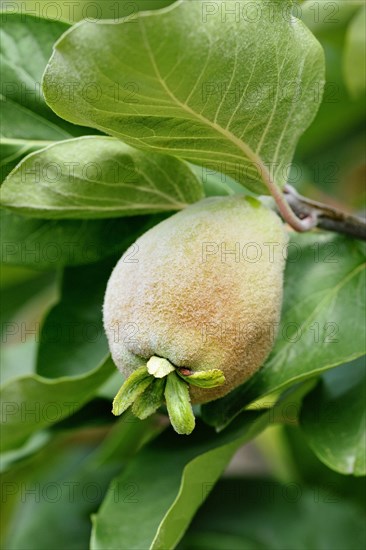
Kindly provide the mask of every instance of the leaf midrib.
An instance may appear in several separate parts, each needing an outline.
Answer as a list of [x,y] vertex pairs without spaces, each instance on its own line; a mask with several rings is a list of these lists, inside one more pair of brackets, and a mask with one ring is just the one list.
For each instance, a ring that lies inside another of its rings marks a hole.
[[0,145],[23,145],[25,144],[29,146],[36,145],[36,146],[41,145],[39,146],[45,147],[51,145],[58,142],[57,140],[39,140],[35,139],[17,138],[0,137]]
[[261,158],[253,151],[249,145],[238,138],[228,130],[213,122],[208,119],[201,114],[195,111],[185,103],[183,103],[175,96],[166,83],[160,72],[150,44],[146,30],[141,17],[137,20],[139,25],[143,41],[153,69],[157,79],[165,91],[175,104],[192,116],[209,127],[213,129],[224,137],[238,148],[254,165],[258,167],[259,171],[262,176],[263,183],[268,187],[273,184],[269,173]]

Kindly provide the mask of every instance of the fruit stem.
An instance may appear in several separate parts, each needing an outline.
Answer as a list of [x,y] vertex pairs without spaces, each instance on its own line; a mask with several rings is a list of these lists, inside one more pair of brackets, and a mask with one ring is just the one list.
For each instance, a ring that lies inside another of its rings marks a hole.
[[299,232],[306,232],[316,227],[318,222],[318,214],[314,211],[308,211],[302,219],[297,216],[292,209],[281,190],[277,186],[269,176],[265,181],[265,182],[277,205],[280,214],[286,223],[287,223],[295,230]]

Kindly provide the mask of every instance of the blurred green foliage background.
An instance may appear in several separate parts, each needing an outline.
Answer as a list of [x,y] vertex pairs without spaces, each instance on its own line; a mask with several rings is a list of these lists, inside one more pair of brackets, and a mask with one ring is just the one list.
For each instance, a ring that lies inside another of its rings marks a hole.
[[[364,478],[344,476],[329,469],[315,456],[299,431],[290,421],[287,426],[271,427],[238,452],[227,471],[197,515],[178,548],[194,550],[334,549],[363,548],[366,541],[362,524],[366,510]],[[110,401],[120,383],[117,376],[103,386],[94,400],[70,417],[41,432],[17,450],[3,453],[3,550],[32,548],[43,549],[83,549],[87,547],[90,535],[89,515],[96,513],[111,480],[140,446],[162,430],[164,420],[145,421],[137,430],[135,421],[114,422],[110,414]],[[308,0],[297,4],[296,11],[315,34],[325,50],[327,69],[327,85],[322,105],[314,122],[301,139],[289,181],[306,196],[361,213],[365,212],[365,65],[364,30],[365,10],[361,1],[341,1],[327,2]],[[2,384],[15,376],[34,372],[40,328],[47,313],[61,296],[60,271],[40,271],[6,264],[1,266],[1,327],[8,331],[2,350]],[[1,1],[1,8],[8,13],[16,11],[73,22],[85,17],[93,19],[131,16],[138,9],[157,9],[171,4],[172,0],[78,0],[73,2],[40,0]],[[8,322],[18,327],[22,322],[35,328],[35,335],[22,340],[20,330],[9,336]],[[75,483],[75,497],[70,501],[69,491],[58,498],[50,484]],[[35,490],[34,495],[22,501],[19,490],[21,484]],[[47,498],[37,498],[38,484],[51,486]],[[69,277],[80,277],[81,267],[69,268]],[[112,249],[107,269],[116,261]],[[79,491],[89,484],[90,492],[87,496]],[[72,302],[65,315],[75,315]],[[137,224],[131,219],[132,234]],[[76,309],[79,296],[74,296]],[[140,529],[137,518],[135,529]],[[97,478],[98,487],[92,487]]]

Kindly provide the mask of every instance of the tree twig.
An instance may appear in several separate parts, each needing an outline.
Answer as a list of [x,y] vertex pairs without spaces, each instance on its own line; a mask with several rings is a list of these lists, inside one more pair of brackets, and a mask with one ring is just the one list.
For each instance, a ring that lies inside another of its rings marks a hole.
[[320,203],[302,196],[290,185],[286,185],[284,191],[284,196],[288,204],[296,215],[301,219],[312,219],[317,221],[313,225],[319,228],[352,236],[359,239],[366,240],[366,220],[343,212],[331,206]]

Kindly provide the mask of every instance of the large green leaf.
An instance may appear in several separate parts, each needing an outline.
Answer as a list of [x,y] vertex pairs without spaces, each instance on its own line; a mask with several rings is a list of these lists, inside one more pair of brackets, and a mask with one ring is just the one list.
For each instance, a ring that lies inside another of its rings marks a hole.
[[76,268],[69,268],[64,271],[60,302],[50,311],[46,318],[41,331],[38,354],[37,371],[40,375],[51,378],[80,375],[91,370],[108,355],[108,343],[103,329],[102,310],[104,294],[107,283],[115,263],[115,258],[105,262]]
[[[202,410],[205,421],[217,427],[223,427],[241,410],[252,401],[293,384],[315,376],[321,372],[361,356],[365,353],[365,333],[363,328],[365,304],[365,253],[363,243],[338,235],[320,233],[293,235],[289,247],[289,254],[285,279],[285,291],[282,318],[274,348],[269,358],[261,369],[247,382],[223,398],[203,406]],[[273,330],[274,326],[266,329]]]
[[[235,176],[237,180],[256,191],[267,193],[268,189],[264,183],[272,179],[281,186],[286,182],[287,170],[299,137],[312,121],[320,102],[320,94],[314,96],[314,88],[322,90],[324,78],[324,61],[321,47],[305,26],[298,20],[283,16],[291,2],[227,1],[212,4],[199,0],[193,2],[183,0],[163,11],[138,14],[135,21],[83,23],[76,26],[58,41],[44,77],[43,88],[47,102],[59,115],[75,123],[92,126],[121,139],[133,146],[151,151],[169,153]],[[73,93],[68,95],[63,90],[64,82],[74,82]],[[91,99],[85,97],[85,85],[94,86],[95,93]]]
[[[5,500],[7,509],[12,508],[5,530],[3,547],[9,549],[46,550],[55,547],[62,549],[85,550],[88,546],[91,528],[90,514],[96,511],[107,490],[110,481],[125,465],[127,460],[134,455],[144,442],[161,430],[155,419],[142,422],[132,422],[125,416],[105,435],[103,430],[84,429],[59,434],[40,451],[29,460],[24,460],[7,472],[2,481],[3,493],[3,506]],[[35,487],[35,493],[28,492],[29,487]],[[45,527],[52,524],[52,530]]]
[[161,549],[174,548],[184,532],[197,509],[201,505],[228,462],[238,447],[266,426],[269,418],[267,414],[247,412],[225,432],[219,435],[200,423],[189,437],[179,436],[171,430],[156,440],[153,445],[146,448],[134,459],[123,473],[115,479],[94,521],[91,545],[92,550],[110,548],[116,548],[129,550],[147,548]]
[[51,2],[35,0],[11,0],[13,1],[4,3],[4,10],[10,13],[23,13],[26,9],[26,12],[46,18],[56,19],[58,20],[63,19],[71,22],[75,22],[84,19],[94,20],[103,19],[115,19],[125,17],[132,22],[138,11],[147,10],[160,9],[172,4],[174,0],[92,0],[79,0],[70,3],[64,0],[56,0]]
[[317,387],[305,397],[302,409],[300,419],[307,441],[320,460],[321,460],[331,468],[343,474],[352,474],[358,476],[366,474],[366,371],[365,356],[359,360],[339,367],[323,375]]
[[191,164],[191,167],[202,182],[206,197],[215,196],[223,196],[237,194],[243,194],[251,196],[251,195],[256,196],[256,195],[234,180],[227,175],[204,167]]
[[0,152],[1,156],[0,160],[1,182],[17,163],[25,156],[56,141],[71,138],[70,134],[50,122],[31,112],[27,109],[8,99],[6,101],[0,95],[0,110],[2,121],[2,133],[0,145]]
[[0,98],[0,110],[2,122],[1,129],[1,158],[0,162],[1,180],[26,154],[41,148],[50,143],[86,133],[85,129],[68,123],[56,116],[46,105],[41,88],[41,80],[47,61],[51,54],[53,45],[62,34],[69,29],[69,25],[61,21],[54,21],[38,18],[23,12],[17,14],[2,12],[0,16],[1,29],[0,64],[2,76]]
[[[32,16],[24,13],[18,14],[10,14],[2,11],[0,19],[2,40],[1,45],[1,65],[3,78],[1,88],[1,93],[4,97],[5,101],[9,100],[17,106],[20,106],[27,110],[29,115],[35,114],[40,116],[39,122],[47,125],[48,118],[70,128],[71,126],[58,118],[50,111],[45,102],[40,87],[41,78],[48,58],[52,52],[53,45],[61,35],[69,29],[70,25],[62,21],[51,21]],[[51,129],[59,129],[50,124]],[[38,120],[34,120],[35,125]]]
[[244,443],[251,439],[271,423],[281,422],[289,403],[298,404],[304,394],[301,389],[287,398],[282,399],[271,409],[265,412],[246,411],[230,425],[228,429],[218,434],[199,421],[194,431],[189,437],[179,436],[171,429],[149,446],[132,461],[124,473],[115,479],[98,513],[95,517],[91,542],[91,549],[119,548],[129,550],[147,548],[163,550],[174,547],[180,540],[197,510],[201,506],[224,469],[237,449]]
[[[44,273],[24,268],[0,264],[0,297],[1,301],[0,320],[0,332],[2,335],[2,344],[11,344],[22,340],[21,326],[12,324],[19,322],[19,311],[27,312],[27,306],[32,302],[32,314],[27,314],[34,319],[37,315],[42,318],[45,310],[49,307],[49,300],[52,301],[57,294],[57,283],[55,273]],[[21,321],[24,321],[24,314]]]
[[25,442],[23,446],[17,448],[0,454],[0,473],[2,474],[15,467],[23,460],[35,454],[49,442],[51,438],[51,434],[47,429],[36,433]]
[[115,371],[115,366],[109,358],[87,374],[75,377],[65,377],[54,380],[50,380],[35,374],[22,376],[11,380],[3,385],[1,389],[2,413],[3,424],[1,441],[1,452],[21,446],[30,435],[71,415],[96,394],[97,390]]
[[304,483],[313,487],[317,486],[336,495],[341,499],[352,501],[360,507],[366,512],[366,502],[364,496],[366,493],[366,477],[360,477],[345,475],[332,470],[321,461],[319,459],[312,450],[305,438],[304,432],[297,424],[289,425],[276,426],[277,433],[279,433],[284,443],[285,452],[289,460],[295,467],[296,474],[292,478],[302,479]]
[[[37,352],[37,343],[33,334],[33,340],[23,342],[11,345],[2,345],[0,350],[1,370],[1,383],[2,385],[15,378],[25,375],[33,374],[35,371]],[[2,341],[6,340],[6,328],[2,336]]]
[[4,206],[13,209],[18,213],[47,218],[82,218],[87,219],[116,217],[179,210],[203,198],[203,189],[201,184],[187,163],[171,156],[143,152],[132,148],[118,140],[109,137],[89,136],[61,142],[34,153],[23,160],[4,182],[1,191],[1,201]]
[[198,513],[182,543],[178,546],[179,550],[307,550],[323,550],[327,549],[342,550],[349,548],[360,550],[364,548],[365,532],[365,525],[362,511],[347,500],[340,501],[339,497],[322,488],[305,486],[297,481],[281,484],[275,479],[269,478],[249,479],[230,478],[221,480],[213,490],[207,501]]
[[[107,256],[115,254],[122,254],[136,239],[141,234],[162,219],[154,216],[100,220],[49,220],[19,216],[5,209],[0,209],[1,251],[1,261],[7,264],[32,266],[37,269],[54,269],[59,267],[81,265],[93,263]],[[131,260],[135,259],[132,254]]]

